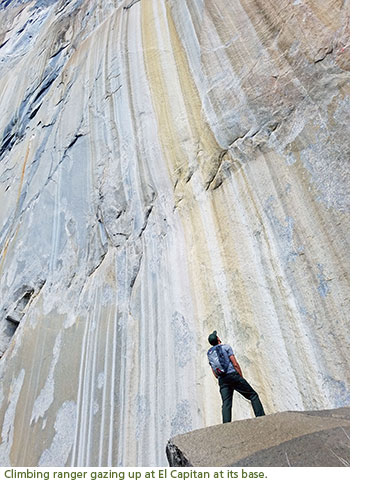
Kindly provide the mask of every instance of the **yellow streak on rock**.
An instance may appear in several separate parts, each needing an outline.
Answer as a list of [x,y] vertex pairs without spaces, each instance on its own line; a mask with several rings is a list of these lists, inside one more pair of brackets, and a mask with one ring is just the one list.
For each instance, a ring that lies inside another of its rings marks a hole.
[[168,89],[163,72],[162,62],[160,56],[160,49],[157,45],[157,33],[155,27],[155,15],[153,11],[153,2],[146,2],[141,5],[142,32],[143,46],[146,69],[148,76],[154,106],[159,127],[159,132],[161,144],[170,174],[172,180],[174,177],[174,171],[178,166],[187,162],[186,156],[179,146],[180,142],[174,121]]
[[203,172],[206,166],[204,160],[214,161],[215,165],[221,150],[208,124],[204,119],[201,100],[190,70],[185,52],[179,37],[169,8],[167,8],[167,14],[168,26],[177,67],[182,94],[184,100],[191,133],[194,144],[198,144],[203,153],[201,160]]
[[[194,167],[192,163],[197,162],[203,173],[204,177],[210,176],[210,171],[217,166],[217,159],[221,149],[216,140],[203,115],[200,97],[192,76],[185,53],[175,27],[168,4],[166,7],[166,20],[161,11],[160,3],[145,2],[142,6],[142,32],[146,69],[148,76],[155,110],[158,122],[160,140],[173,183],[188,181],[192,175]],[[155,23],[160,23],[160,28],[163,45],[171,49],[170,55],[161,46],[157,46],[158,36]],[[178,198],[189,196],[190,188],[180,187]],[[172,87],[173,78],[167,78],[170,73],[177,73],[178,81],[178,87]],[[190,144],[188,148],[182,147],[186,143]]]
[[[15,214],[17,214],[23,184],[26,167],[29,155],[30,147],[30,141],[29,141],[26,152],[25,158],[23,163],[21,175],[19,189],[18,187],[17,200],[15,210]],[[0,274],[2,269],[2,268],[9,246],[9,245],[11,239],[11,235],[9,235],[4,245],[3,252],[0,263]],[[19,224],[16,231],[16,232],[13,239],[15,238],[17,234],[19,229]]]

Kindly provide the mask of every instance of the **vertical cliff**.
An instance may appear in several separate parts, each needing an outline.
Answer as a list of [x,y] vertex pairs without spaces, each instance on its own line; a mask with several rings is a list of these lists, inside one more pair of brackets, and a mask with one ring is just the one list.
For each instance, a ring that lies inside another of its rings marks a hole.
[[[170,436],[220,422],[220,397],[206,361],[207,336],[213,328],[233,347],[244,372],[262,397],[266,412],[331,408],[348,405],[348,237],[348,2],[339,0],[126,0],[8,0],[0,4],[0,297],[0,465],[81,466],[166,465],[165,445]],[[248,418],[250,411],[247,402],[237,399],[233,418]]]

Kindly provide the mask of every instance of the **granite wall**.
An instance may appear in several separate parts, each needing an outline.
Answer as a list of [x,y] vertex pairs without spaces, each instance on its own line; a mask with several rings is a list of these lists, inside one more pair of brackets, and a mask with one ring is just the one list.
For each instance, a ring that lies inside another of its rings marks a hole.
[[[348,289],[348,145],[348,2],[344,0],[131,0],[6,1],[0,4],[0,356],[0,465],[27,466],[165,466],[165,444],[171,436],[220,422],[220,396],[206,360],[207,336],[214,328],[233,347],[246,377],[259,392],[267,414],[287,410],[316,410],[349,404]],[[238,396],[234,404],[234,419],[248,418],[251,407]]]

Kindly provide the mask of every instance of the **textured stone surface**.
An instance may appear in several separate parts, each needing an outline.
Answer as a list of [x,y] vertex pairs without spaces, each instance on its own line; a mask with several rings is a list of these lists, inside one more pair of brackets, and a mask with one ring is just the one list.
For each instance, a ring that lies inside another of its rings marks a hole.
[[[46,463],[70,466],[165,465],[165,444],[170,436],[220,422],[220,396],[206,361],[207,335],[214,327],[234,349],[245,374],[260,394],[267,413],[344,406],[349,402],[348,300],[348,1],[282,0],[278,3],[255,0],[131,0],[11,1],[1,2],[0,11],[0,353],[0,465],[33,466]],[[249,417],[247,402],[235,400],[234,419]]]
[[174,438],[168,442],[166,450],[170,466],[192,467],[225,467],[232,466],[255,467],[332,467],[349,466],[349,424],[350,414],[349,407],[333,410],[302,412],[284,412],[255,419],[244,420],[197,430]]

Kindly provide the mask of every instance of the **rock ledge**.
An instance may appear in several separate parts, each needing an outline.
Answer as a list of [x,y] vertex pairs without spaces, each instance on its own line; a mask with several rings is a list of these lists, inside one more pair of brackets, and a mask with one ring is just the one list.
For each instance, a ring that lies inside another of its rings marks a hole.
[[349,441],[350,411],[349,407],[335,409],[296,412],[292,411],[283,412],[262,417],[213,426],[173,437],[167,444],[166,452],[170,467],[224,467],[228,466],[261,467],[338,467],[349,466]]

